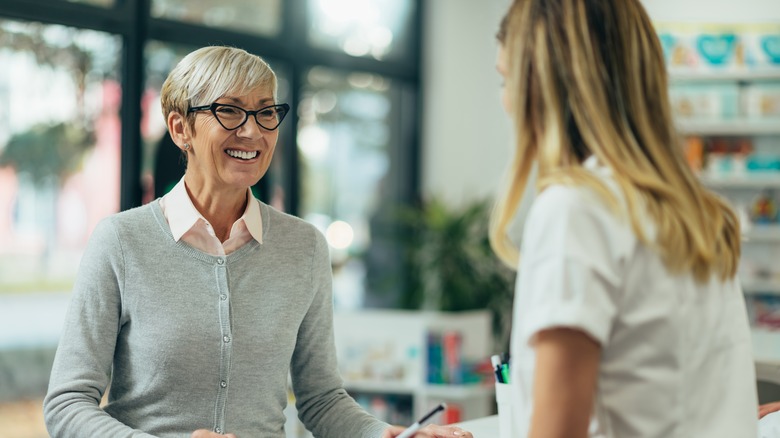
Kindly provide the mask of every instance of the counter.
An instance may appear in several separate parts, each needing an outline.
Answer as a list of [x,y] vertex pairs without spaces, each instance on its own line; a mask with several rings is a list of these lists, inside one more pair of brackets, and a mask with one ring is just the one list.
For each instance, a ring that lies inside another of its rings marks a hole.
[[458,423],[456,425],[472,433],[475,438],[494,438],[499,437],[499,429],[498,416],[495,415],[490,416]]

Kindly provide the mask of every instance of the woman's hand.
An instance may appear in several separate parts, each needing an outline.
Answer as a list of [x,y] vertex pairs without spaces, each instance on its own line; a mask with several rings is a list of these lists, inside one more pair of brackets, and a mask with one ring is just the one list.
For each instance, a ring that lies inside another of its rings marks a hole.
[[777,402],[767,403],[759,406],[759,419],[764,417],[766,415],[780,410],[780,401]]
[[[455,426],[442,426],[430,424],[417,431],[413,438],[451,438],[455,437],[460,438],[473,438],[473,435],[469,432]],[[406,428],[401,426],[392,426],[384,431],[382,438],[393,438],[401,434]]]
[[211,431],[206,429],[200,429],[192,432],[191,438],[237,438],[237,436],[231,433],[222,435]]

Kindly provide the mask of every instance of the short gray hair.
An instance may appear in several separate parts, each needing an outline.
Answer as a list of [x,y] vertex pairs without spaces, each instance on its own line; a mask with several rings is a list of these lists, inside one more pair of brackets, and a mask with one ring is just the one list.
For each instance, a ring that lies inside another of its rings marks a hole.
[[[241,96],[259,88],[271,89],[275,101],[277,97],[277,78],[270,66],[260,57],[238,48],[222,46],[209,46],[195,50],[183,58],[169,74],[162,87],[161,94],[161,103],[163,115],[166,120],[169,114],[174,111],[186,117],[189,106],[208,105],[221,97],[230,94]],[[187,117],[191,127],[195,119]]]

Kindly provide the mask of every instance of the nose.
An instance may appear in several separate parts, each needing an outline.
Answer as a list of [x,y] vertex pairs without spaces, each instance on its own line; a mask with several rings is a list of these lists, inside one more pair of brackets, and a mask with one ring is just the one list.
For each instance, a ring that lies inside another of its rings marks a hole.
[[251,139],[259,139],[266,135],[269,131],[264,128],[258,124],[254,116],[249,116],[245,123],[235,131],[239,137]]

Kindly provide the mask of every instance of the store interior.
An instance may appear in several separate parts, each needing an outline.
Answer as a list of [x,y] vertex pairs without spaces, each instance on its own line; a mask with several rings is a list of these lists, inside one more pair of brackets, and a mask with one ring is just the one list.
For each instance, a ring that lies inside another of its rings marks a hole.
[[[165,158],[165,126],[159,111],[159,88],[169,69],[194,45],[226,40],[268,58],[280,77],[279,95],[296,109],[280,130],[280,147],[269,173],[253,191],[265,202],[315,224],[329,240],[333,268],[336,346],[346,390],[371,414],[394,424],[410,424],[433,405],[445,401],[449,407],[436,421],[446,425],[495,415],[497,407],[489,356],[508,350],[514,273],[496,260],[485,240],[490,209],[502,179],[513,138],[511,123],[500,105],[501,78],[496,71],[496,30],[510,0],[296,1],[55,0],[0,0],[0,139],[0,429],[4,437],[39,438],[48,436],[43,424],[42,401],[74,278],[90,232],[107,215],[155,200],[180,178],[182,168],[176,156]],[[780,182],[780,3],[775,0],[643,0],[664,48],[670,81],[670,101],[687,159],[704,184],[728,200],[741,217],[744,239],[739,273],[751,323],[760,402],[780,401]],[[288,438],[311,436],[296,419],[292,392],[286,428]],[[59,144],[59,154],[30,153],[36,144]],[[515,223],[518,236],[533,192],[529,192]],[[160,170],[162,160],[168,160],[170,175]]]

